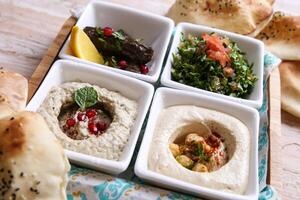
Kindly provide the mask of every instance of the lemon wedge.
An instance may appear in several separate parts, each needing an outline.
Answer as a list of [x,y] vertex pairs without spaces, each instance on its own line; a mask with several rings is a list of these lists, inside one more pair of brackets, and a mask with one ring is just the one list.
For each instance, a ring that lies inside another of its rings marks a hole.
[[102,56],[98,51],[86,33],[81,29],[77,26],[74,26],[72,29],[70,43],[70,47],[72,51],[73,55],[79,58],[93,62],[100,64],[104,64],[104,60]]

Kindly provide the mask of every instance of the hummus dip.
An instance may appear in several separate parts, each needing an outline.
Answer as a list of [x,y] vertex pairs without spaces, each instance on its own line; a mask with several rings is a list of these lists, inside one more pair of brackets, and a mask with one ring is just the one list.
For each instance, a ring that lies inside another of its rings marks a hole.
[[226,114],[217,111],[195,106],[182,105],[169,107],[163,110],[160,114],[158,118],[149,153],[148,162],[148,166],[150,170],[190,183],[220,191],[241,194],[245,192],[248,183],[250,151],[250,136],[248,128],[238,119]]
[[[110,91],[104,88],[86,83],[70,82],[61,85],[53,87],[38,110],[39,113],[43,116],[52,132],[53,132],[60,141],[65,149],[111,160],[119,160],[125,146],[130,136],[132,126],[134,123],[137,112],[137,102],[129,99],[116,92]],[[85,87],[89,87],[98,94],[96,105],[86,109],[80,109],[76,104],[74,98],[76,91]]]

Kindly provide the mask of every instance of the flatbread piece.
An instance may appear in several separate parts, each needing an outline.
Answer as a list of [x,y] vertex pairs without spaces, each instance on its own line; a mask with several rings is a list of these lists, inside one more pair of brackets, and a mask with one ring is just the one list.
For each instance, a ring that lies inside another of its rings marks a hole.
[[300,16],[290,16],[285,14],[281,12],[275,12],[272,19],[268,25],[257,35],[257,39],[262,40],[265,44],[266,49],[271,52],[275,55],[282,59],[287,60],[300,60]]
[[26,104],[28,92],[28,82],[26,78],[21,75],[17,73],[1,70],[0,71],[0,103],[6,103],[10,105],[15,111],[20,111],[24,109]]
[[272,14],[273,12],[272,6],[274,2],[273,0],[177,0],[167,13],[167,16],[173,19],[176,23],[183,22],[189,22],[191,23],[205,25],[229,31],[247,35],[255,32],[259,24],[266,21]]
[[281,103],[282,109],[290,113],[295,116],[300,118],[300,61],[284,61],[280,66],[279,68],[280,72],[281,84]]

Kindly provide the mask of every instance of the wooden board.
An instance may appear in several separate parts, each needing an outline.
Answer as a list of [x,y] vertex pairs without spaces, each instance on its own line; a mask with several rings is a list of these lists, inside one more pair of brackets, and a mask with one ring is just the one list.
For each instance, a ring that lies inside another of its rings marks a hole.
[[[271,73],[269,80],[269,137],[270,143],[268,165],[268,170],[267,183],[270,184],[276,188],[283,188],[280,180],[281,168],[280,144],[281,126],[281,117],[280,113],[281,109],[280,104],[280,81],[279,70],[277,69]],[[57,56],[62,46],[70,33],[71,29],[76,22],[76,18],[70,17],[66,21],[57,35],[55,39],[40,63],[29,80],[29,95],[28,102],[33,96],[42,82],[53,63],[57,58]]]
[[282,186],[281,177],[282,173],[281,146],[281,104],[280,77],[279,70],[277,67],[271,74],[268,82],[269,86],[269,140],[270,142],[268,158],[268,170],[267,183],[273,186],[279,190],[277,191],[282,191]]
[[39,86],[42,82],[53,63],[57,58],[57,56],[66,39],[70,33],[70,32],[72,28],[75,24],[77,20],[73,17],[69,17],[63,25],[47,52],[44,56],[29,80],[29,85],[28,102],[29,102],[37,90]]

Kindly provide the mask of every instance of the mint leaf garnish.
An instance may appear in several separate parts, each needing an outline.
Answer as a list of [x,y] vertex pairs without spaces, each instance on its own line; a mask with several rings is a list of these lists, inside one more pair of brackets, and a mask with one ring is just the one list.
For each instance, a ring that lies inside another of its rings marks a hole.
[[92,87],[87,87],[86,85],[86,87],[79,89],[75,92],[75,101],[77,104],[81,109],[85,109],[92,106],[96,104],[98,100],[98,94],[96,90]]

